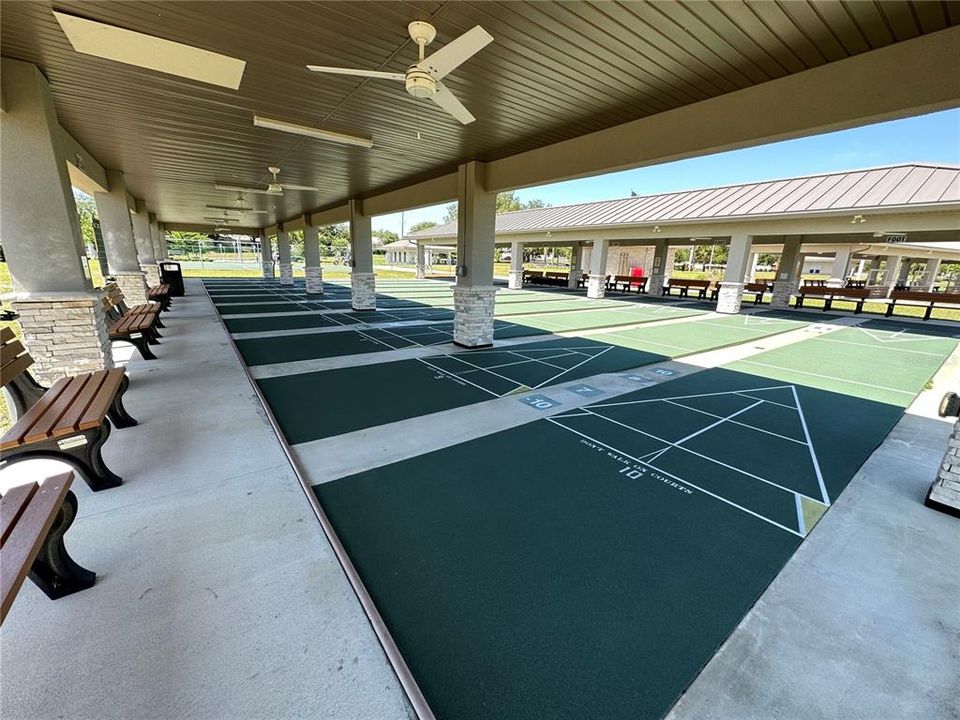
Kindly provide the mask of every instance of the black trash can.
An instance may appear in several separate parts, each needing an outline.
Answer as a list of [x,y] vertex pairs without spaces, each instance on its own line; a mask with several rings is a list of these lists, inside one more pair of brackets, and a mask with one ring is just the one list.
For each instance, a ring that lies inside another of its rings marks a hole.
[[183,297],[185,293],[182,271],[180,263],[171,261],[164,261],[159,263],[161,284],[169,284],[169,296]]

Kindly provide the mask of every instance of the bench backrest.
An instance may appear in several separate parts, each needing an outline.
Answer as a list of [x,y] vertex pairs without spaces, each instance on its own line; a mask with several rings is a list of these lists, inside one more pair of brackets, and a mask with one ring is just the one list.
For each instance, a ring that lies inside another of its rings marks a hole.
[[543,276],[543,271],[538,271],[524,270],[523,273],[524,277],[531,278],[538,278]]
[[911,300],[933,302],[937,302],[949,304],[960,304],[960,293],[932,292],[924,291],[894,290],[890,296],[892,300]]
[[21,342],[9,327],[2,327],[0,331],[0,380],[2,380],[2,386],[5,386],[29,368],[34,361]]
[[766,292],[767,288],[767,284],[763,282],[753,282],[751,283],[747,283],[743,286],[745,290],[751,292]]
[[544,275],[549,278],[566,279],[569,273],[563,272],[548,272]]
[[669,278],[669,285],[680,287],[686,286],[687,287],[709,287],[711,280],[673,278]]

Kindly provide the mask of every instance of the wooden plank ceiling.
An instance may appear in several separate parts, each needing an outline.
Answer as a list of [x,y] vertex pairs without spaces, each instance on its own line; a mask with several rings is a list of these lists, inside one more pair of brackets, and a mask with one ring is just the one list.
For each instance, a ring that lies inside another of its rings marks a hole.
[[[124,170],[129,189],[165,222],[202,222],[208,204],[230,204],[235,195],[212,189],[215,181],[244,186],[267,182],[266,165],[280,164],[282,182],[317,186],[321,192],[287,192],[281,197],[249,195],[246,201],[271,214],[256,216],[262,226],[355,196],[450,172],[464,159],[491,160],[743,88],[960,23],[960,3],[952,1],[801,1],[505,2],[393,2],[56,2],[58,10],[243,59],[248,63],[238,92],[75,53],[52,15],[50,2],[3,3],[2,55],[36,63],[51,81],[60,122],[106,167]],[[306,64],[403,71],[417,56],[405,26],[418,18],[438,27],[434,51],[476,24],[482,25],[496,40],[444,80],[478,119],[463,127],[430,102],[411,98],[400,83],[308,73]],[[252,127],[254,113],[374,138],[371,151]]]

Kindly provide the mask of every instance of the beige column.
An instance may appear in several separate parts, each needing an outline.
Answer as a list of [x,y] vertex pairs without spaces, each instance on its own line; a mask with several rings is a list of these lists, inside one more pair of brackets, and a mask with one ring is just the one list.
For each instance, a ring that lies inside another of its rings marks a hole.
[[801,241],[801,236],[786,236],[784,240],[777,275],[774,281],[771,302],[771,307],[785,308],[789,307],[790,298],[799,283],[799,269],[802,258],[800,253]]
[[304,249],[305,271],[305,293],[310,294],[324,294],[320,247],[319,242],[319,228],[309,224],[309,215],[304,215]]
[[727,264],[724,275],[724,279],[720,284],[717,306],[717,312],[729,314],[737,314],[740,310],[744,285],[743,281],[747,268],[749,254],[753,237],[745,234],[739,234],[731,237]]
[[372,223],[370,217],[364,214],[361,199],[353,199],[349,201],[350,215],[350,228],[352,264],[351,278],[352,306],[354,310],[371,310],[376,308],[376,296],[375,277],[373,266]]
[[457,283],[454,289],[454,343],[464,347],[482,347],[493,343],[495,294],[497,289],[493,286],[493,271],[496,213],[496,193],[486,191],[484,164],[472,161],[458,166],[458,192]]
[[115,170],[107,170],[108,192],[97,192],[94,196],[96,202],[110,273],[123,293],[128,305],[142,304],[148,301],[145,277],[141,267],[131,222],[132,200],[126,190],[123,174]]
[[290,286],[294,284],[289,233],[283,229],[281,225],[278,225],[277,243],[278,251],[278,262],[280,273],[280,284]]
[[607,261],[609,249],[609,241],[605,239],[594,240],[591,252],[590,261],[590,269],[587,286],[587,297],[597,299],[603,298],[605,294],[605,286],[607,274]]
[[0,235],[14,286],[13,308],[19,313],[24,342],[35,361],[30,371],[41,382],[48,385],[60,377],[113,366],[102,293],[94,291],[86,264],[80,228],[65,160],[61,155],[58,134],[60,130],[49,85],[37,67],[29,63],[2,58],[2,72],[5,106],[0,118]]
[[568,289],[576,289],[578,286],[578,282],[582,274],[582,263],[583,247],[578,243],[572,246],[571,251],[570,271],[568,277]]
[[523,282],[523,244],[519,242],[515,242],[511,244],[511,257],[508,284],[509,289],[518,289],[522,288]]
[[661,295],[666,275],[666,266],[668,246],[666,238],[657,238],[654,243],[654,254],[648,289],[649,294],[657,296]]
[[151,231],[149,215],[146,206],[145,201],[138,199],[135,202],[135,212],[131,216],[131,221],[140,268],[143,273],[147,286],[151,287],[159,284],[159,271],[153,238]]

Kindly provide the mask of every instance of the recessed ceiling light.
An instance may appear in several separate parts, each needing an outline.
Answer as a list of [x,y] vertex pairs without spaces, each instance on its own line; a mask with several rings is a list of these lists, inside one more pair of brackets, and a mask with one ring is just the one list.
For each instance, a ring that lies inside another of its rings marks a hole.
[[245,67],[245,61],[180,43],[82,18],[52,11],[74,49],[81,53],[233,89],[238,89]]
[[296,124],[281,120],[254,115],[253,122],[254,126],[285,132],[302,135],[344,144],[353,145],[370,148],[374,145],[372,139]]

